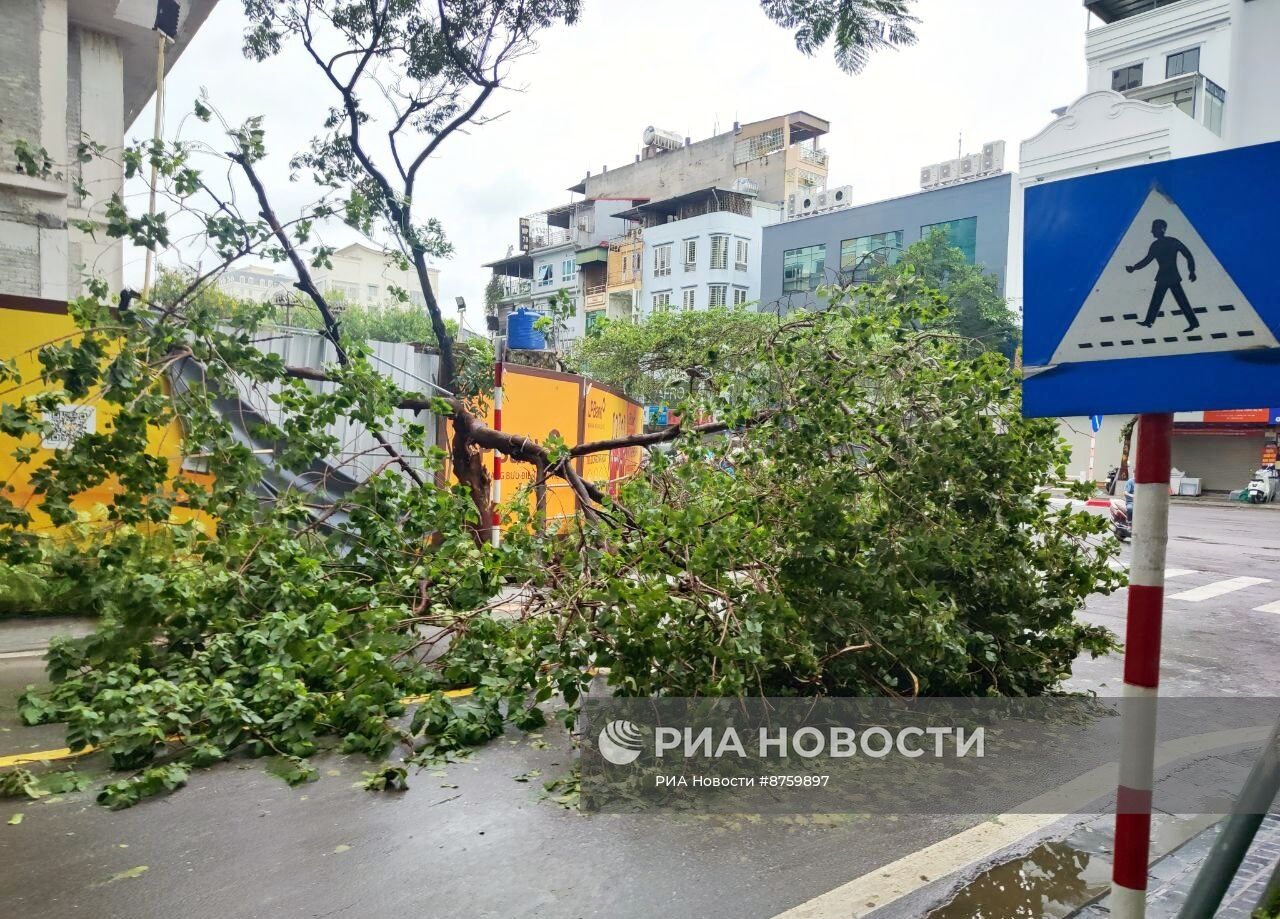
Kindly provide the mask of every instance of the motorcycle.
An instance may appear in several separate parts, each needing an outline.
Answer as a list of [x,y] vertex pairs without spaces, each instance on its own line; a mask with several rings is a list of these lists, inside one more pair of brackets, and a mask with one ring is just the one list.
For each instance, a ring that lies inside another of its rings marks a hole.
[[1112,500],[1110,504],[1110,518],[1113,532],[1117,539],[1122,541],[1129,540],[1132,535],[1132,521],[1127,501],[1123,498]]
[[1106,493],[1114,496],[1118,478],[1119,467],[1111,467],[1108,472],[1106,480]]
[[1280,489],[1280,474],[1272,464],[1258,469],[1254,474],[1245,491],[1248,500],[1252,503],[1269,503],[1275,500]]

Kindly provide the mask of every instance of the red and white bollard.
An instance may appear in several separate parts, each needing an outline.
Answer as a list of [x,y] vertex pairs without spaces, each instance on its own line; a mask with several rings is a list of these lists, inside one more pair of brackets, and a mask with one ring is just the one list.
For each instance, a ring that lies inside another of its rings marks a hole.
[[1151,817],[1165,568],[1168,528],[1170,463],[1173,420],[1171,414],[1144,414],[1140,416],[1133,513],[1132,561],[1130,569],[1124,661],[1124,698],[1132,702],[1122,707],[1122,740],[1114,848],[1111,914],[1116,919],[1140,919],[1144,916],[1151,831]]
[[[502,454],[495,449],[493,455],[491,491],[491,542],[496,548],[501,542],[501,516],[500,512],[501,490]],[[494,369],[493,413],[493,429],[502,432],[503,387],[503,365],[500,360],[495,362]]]

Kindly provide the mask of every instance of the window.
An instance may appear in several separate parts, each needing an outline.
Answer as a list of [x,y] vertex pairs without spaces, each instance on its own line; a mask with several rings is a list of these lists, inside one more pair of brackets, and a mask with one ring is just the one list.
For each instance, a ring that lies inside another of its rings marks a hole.
[[671,263],[672,259],[672,248],[671,243],[654,247],[654,274],[657,278],[671,275],[672,271]]
[[866,281],[874,269],[881,266],[896,264],[903,248],[903,230],[895,230],[841,241],[840,267],[842,279],[845,283]]
[[694,271],[696,267],[697,255],[697,239],[688,239],[683,241],[683,259],[684,271],[689,272]]
[[735,287],[733,291],[733,304],[735,307],[744,305],[747,301],[748,297],[748,292],[746,288],[740,287]]
[[727,285],[723,284],[710,284],[708,287],[708,308],[725,307],[727,299]]
[[921,226],[921,238],[927,238],[935,229],[945,233],[950,246],[961,250],[969,264],[976,264],[976,239],[977,217],[972,217],[928,225]]
[[1205,96],[1205,125],[1219,135],[1222,134],[1226,95],[1226,91],[1216,83],[1206,78],[1204,82]]
[[783,292],[794,292],[814,290],[822,282],[825,269],[825,244],[785,250],[783,269]]
[[367,285],[367,298],[369,303],[376,303],[379,298],[379,286],[370,284],[372,285]]
[[600,309],[586,312],[585,317],[585,331],[587,335],[593,335],[601,324],[604,319],[606,314],[606,310]]
[[1142,83],[1143,73],[1143,64],[1139,63],[1114,70],[1112,76],[1112,90],[1119,92],[1123,92],[1140,87]]
[[541,266],[538,270],[538,287],[549,286],[554,283],[554,273],[552,264],[548,264]]
[[728,266],[728,250],[729,236],[717,234],[710,237],[711,244],[710,251],[710,267],[713,269],[726,269]]
[[696,287],[687,287],[682,290],[682,309],[686,311],[693,311],[696,307]]
[[1199,47],[1168,55],[1166,61],[1166,79],[1186,74],[1199,72],[1200,51]]
[[672,248],[671,243],[654,247],[653,271],[656,277],[669,276],[672,272]]
[[744,239],[737,239],[735,247],[735,270],[740,271],[744,271],[748,270],[748,251],[749,241]]
[[1195,117],[1195,89],[1191,85],[1180,89],[1149,98],[1147,102],[1152,105],[1173,104],[1189,116]]
[[653,313],[664,312],[669,308],[671,301],[671,290],[654,293],[652,299]]
[[636,249],[632,254],[632,265],[631,267],[633,272],[638,273],[641,268],[641,253],[639,249]]
[[562,263],[562,281],[572,281],[576,276],[577,268],[575,258],[565,259]]

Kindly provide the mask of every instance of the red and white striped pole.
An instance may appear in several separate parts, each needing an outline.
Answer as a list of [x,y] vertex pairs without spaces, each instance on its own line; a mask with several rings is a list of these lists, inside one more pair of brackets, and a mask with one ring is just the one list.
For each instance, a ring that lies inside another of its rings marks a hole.
[[[502,454],[495,449],[493,455],[493,461],[491,491],[491,542],[496,548],[501,542],[501,516],[500,512],[501,490]],[[499,359],[494,366],[493,417],[493,429],[502,432],[503,388],[503,363]]]
[[1133,546],[1129,581],[1124,663],[1124,700],[1121,725],[1122,738],[1114,849],[1111,915],[1117,919],[1140,919],[1144,916],[1151,829],[1151,816],[1166,551],[1168,538],[1169,489],[1172,430],[1172,414],[1144,414],[1140,416],[1133,510]]

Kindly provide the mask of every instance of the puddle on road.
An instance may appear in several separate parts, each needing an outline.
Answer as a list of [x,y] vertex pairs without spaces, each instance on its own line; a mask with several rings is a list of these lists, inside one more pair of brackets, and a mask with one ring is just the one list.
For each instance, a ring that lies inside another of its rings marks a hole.
[[1062,919],[1106,890],[1109,885],[1110,861],[1061,842],[1046,842],[1025,855],[994,866],[978,875],[948,903],[929,913],[927,919]]

